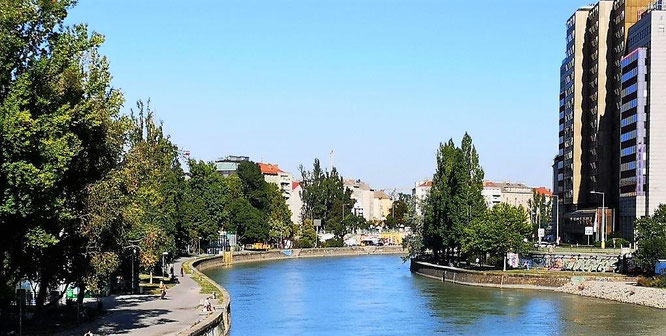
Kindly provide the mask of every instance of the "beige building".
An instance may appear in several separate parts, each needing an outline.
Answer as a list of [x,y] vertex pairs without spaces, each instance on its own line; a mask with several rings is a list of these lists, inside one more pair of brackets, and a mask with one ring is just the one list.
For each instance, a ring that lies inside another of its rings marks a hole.
[[546,196],[546,200],[549,201],[552,196],[552,192],[548,189],[544,187],[538,187],[534,188],[518,182],[500,182],[484,181],[482,193],[485,202],[488,208],[491,208],[500,203],[506,203],[515,206],[521,206],[527,211],[529,211],[529,204],[533,197],[534,192]]
[[378,214],[381,218],[381,220],[385,220],[391,212],[392,204],[393,206],[393,201],[391,197],[383,190],[378,190],[380,191],[375,191],[374,200],[375,204],[375,208],[379,210]]
[[363,217],[368,221],[373,221],[380,222],[385,220],[389,212],[392,205],[392,201],[388,195],[383,191],[377,191],[371,188],[369,184],[363,181],[359,180],[348,179],[343,182],[346,188],[352,191],[352,198],[355,202],[354,208],[350,211],[355,214]]

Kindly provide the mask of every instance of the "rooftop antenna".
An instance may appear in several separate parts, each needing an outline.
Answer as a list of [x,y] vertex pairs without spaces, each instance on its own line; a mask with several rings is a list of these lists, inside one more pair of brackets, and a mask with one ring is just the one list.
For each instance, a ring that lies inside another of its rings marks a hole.
[[332,172],[334,165],[334,151],[332,150],[330,150],[329,157],[329,172]]

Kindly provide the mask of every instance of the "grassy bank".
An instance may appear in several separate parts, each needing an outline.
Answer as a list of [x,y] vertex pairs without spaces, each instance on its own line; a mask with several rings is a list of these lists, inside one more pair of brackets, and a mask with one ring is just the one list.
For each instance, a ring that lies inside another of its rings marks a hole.
[[195,270],[192,264],[196,259],[191,259],[185,262],[184,262],[182,266],[185,273],[191,275],[191,277],[201,288],[200,293],[207,294],[211,294],[215,292],[218,297],[222,297],[222,293],[215,285],[211,283],[209,279],[201,274],[198,270]]

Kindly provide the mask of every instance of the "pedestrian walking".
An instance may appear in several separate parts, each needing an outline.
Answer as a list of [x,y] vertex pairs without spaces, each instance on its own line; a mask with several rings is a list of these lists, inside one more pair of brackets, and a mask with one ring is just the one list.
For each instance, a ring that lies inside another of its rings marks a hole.
[[184,275],[183,267],[181,265],[180,270],[180,276],[183,277]]
[[160,287],[159,287],[161,291],[161,299],[164,299],[166,295],[167,291],[166,293],[166,288],[165,284],[161,281],[160,282]]

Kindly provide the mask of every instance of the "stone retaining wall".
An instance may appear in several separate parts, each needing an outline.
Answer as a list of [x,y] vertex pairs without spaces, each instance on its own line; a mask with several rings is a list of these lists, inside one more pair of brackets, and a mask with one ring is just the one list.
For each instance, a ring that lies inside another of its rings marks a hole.
[[[223,303],[223,309],[216,311],[203,320],[184,331],[178,334],[180,336],[225,336],[229,334],[231,323],[231,298],[228,292],[221,286],[201,272],[202,270],[219,267],[225,265],[222,255],[201,257],[192,263],[192,270],[195,276],[203,277],[219,289],[222,294],[221,302]],[[289,259],[312,257],[322,257],[345,256],[376,254],[404,254],[407,252],[400,246],[386,246],[382,247],[352,247],[330,248],[299,249],[285,250],[274,250],[262,252],[241,252],[233,254],[233,264]]]
[[527,274],[510,274],[502,272],[493,272],[468,270],[452,267],[438,265],[425,262],[412,260],[410,266],[410,270],[415,273],[444,281],[461,284],[478,286],[482,286],[504,288],[539,288],[554,289],[569,283],[572,279],[568,276],[563,276]]
[[[250,252],[246,251],[242,252],[234,253],[232,264],[289,259],[313,257],[325,257],[346,256],[363,255],[394,254],[406,254],[406,251],[400,246],[384,246],[382,247],[351,247],[329,248],[296,249],[284,250],[276,250],[257,252]],[[222,256],[212,256],[201,260],[198,264],[197,269],[202,270],[224,266],[225,264]]]

